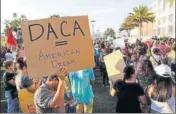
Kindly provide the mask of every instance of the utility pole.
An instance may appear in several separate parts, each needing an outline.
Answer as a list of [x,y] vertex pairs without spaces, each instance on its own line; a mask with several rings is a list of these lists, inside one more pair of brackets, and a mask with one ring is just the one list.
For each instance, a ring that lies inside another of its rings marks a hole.
[[92,33],[94,37],[95,35],[95,28],[93,27],[95,27],[94,23],[97,22],[95,20],[91,20],[92,28]]

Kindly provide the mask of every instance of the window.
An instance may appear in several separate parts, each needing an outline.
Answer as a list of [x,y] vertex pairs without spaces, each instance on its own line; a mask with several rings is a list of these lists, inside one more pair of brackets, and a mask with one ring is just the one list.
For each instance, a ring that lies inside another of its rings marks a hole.
[[158,18],[158,25],[160,25],[160,20]]
[[169,17],[169,23],[172,23],[173,21],[173,14],[170,14]]
[[162,5],[161,4],[161,1],[163,0],[158,0],[158,6]]
[[162,19],[163,23],[166,23],[166,17],[163,17],[163,21]]
[[169,6],[170,8],[174,6],[174,1],[176,0],[169,0]]
[[173,26],[171,26],[173,25],[169,26],[169,35],[172,35],[173,33]]
[[164,1],[163,6],[163,11],[167,10],[166,9],[167,2],[166,4]]
[[166,34],[166,30],[164,26],[162,29],[162,33],[165,34]]
[[158,30],[154,29],[154,35],[157,35],[157,31]]
[[157,33],[158,31],[158,35],[160,35],[160,28],[158,28]]

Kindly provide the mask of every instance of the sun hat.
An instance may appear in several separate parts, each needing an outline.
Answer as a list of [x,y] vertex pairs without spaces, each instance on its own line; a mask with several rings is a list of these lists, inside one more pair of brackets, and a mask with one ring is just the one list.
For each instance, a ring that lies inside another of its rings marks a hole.
[[171,78],[174,83],[175,83],[174,73],[172,72],[170,67],[168,65],[162,64],[160,65],[155,67],[154,69],[157,75],[164,78]]

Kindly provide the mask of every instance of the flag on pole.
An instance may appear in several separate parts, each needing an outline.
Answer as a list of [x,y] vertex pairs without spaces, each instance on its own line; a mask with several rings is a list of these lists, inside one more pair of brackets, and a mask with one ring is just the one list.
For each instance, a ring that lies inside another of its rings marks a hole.
[[15,47],[16,47],[16,42],[14,37],[12,33],[12,28],[9,28],[8,31],[7,38],[8,36],[7,40],[7,44],[12,46]]

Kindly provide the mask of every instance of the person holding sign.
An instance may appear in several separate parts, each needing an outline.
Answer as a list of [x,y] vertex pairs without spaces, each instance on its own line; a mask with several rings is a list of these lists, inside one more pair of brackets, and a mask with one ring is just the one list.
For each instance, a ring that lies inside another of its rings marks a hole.
[[116,107],[116,113],[139,113],[143,112],[143,109],[139,106],[147,106],[149,103],[144,92],[143,88],[138,84],[134,82],[135,78],[135,68],[134,70],[133,66],[126,66],[124,69],[124,78],[122,82],[122,80],[118,80],[114,85],[112,81],[110,81],[111,88],[110,92],[111,96],[115,96],[115,94],[118,98],[117,104]]
[[65,82],[65,78],[67,75],[68,74],[66,69],[65,68],[61,68],[59,73],[58,73],[54,75],[48,76],[46,82],[41,85],[37,90],[35,93],[34,98],[34,103],[36,107],[36,113],[54,113],[59,112],[61,106],[63,106],[64,96]]

